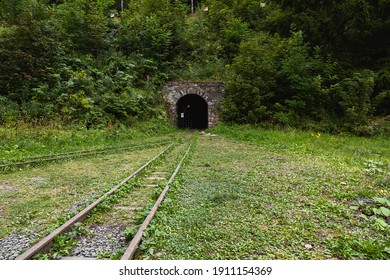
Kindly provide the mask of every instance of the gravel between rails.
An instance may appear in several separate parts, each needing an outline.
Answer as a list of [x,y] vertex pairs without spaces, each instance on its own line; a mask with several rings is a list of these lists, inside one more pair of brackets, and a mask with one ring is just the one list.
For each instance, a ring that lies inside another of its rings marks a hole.
[[90,258],[98,258],[100,254],[106,255],[111,255],[115,254],[118,250],[126,246],[126,240],[124,234],[123,234],[125,227],[121,226],[109,225],[100,225],[89,229],[90,234],[88,236],[84,236],[79,239],[76,247],[72,249],[71,254],[72,256],[76,256]]
[[31,242],[39,238],[39,234],[35,232],[27,230],[26,231],[20,232],[15,231],[7,237],[0,239],[0,260],[14,260],[24,250],[31,246]]

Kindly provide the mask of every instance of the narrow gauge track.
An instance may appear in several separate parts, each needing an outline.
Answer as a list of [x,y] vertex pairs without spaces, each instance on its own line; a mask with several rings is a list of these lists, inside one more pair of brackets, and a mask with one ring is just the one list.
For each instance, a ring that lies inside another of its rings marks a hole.
[[142,239],[145,230],[150,223],[152,219],[156,213],[159,206],[163,200],[171,185],[179,171],[182,165],[190,150],[192,145],[190,145],[171,176],[165,187],[158,198],[151,210],[141,225],[136,234],[131,241],[127,249],[123,255],[121,259],[124,260],[129,260],[133,258],[136,251]]
[[21,162],[9,163],[0,165],[0,170],[5,170],[8,168],[19,167],[29,165],[40,164],[46,162],[50,162],[54,161],[74,158],[79,157],[94,155],[102,154],[112,152],[117,152],[125,150],[130,150],[135,149],[152,147],[156,146],[160,146],[168,144],[170,142],[164,141],[160,142],[152,143],[141,145],[136,145],[116,147],[111,147],[99,149],[84,150],[78,151],[73,151],[65,153],[52,154],[35,157],[26,158],[25,160]]
[[[42,239],[18,257],[17,260],[26,260],[31,259],[34,255],[48,252],[53,244],[53,240],[58,236],[71,230],[75,223],[81,222],[86,219],[91,212],[95,208],[108,197],[113,194],[132,179],[139,175],[148,168],[158,159],[171,150],[175,143],[172,143],[161,152],[155,156],[130,175],[99,198],[51,233]],[[191,147],[190,144],[169,180],[144,222],[143,222],[134,238],[130,243],[129,247],[121,259],[128,259],[132,258],[138,245],[140,242],[144,231],[150,222],[156,212],[158,207],[163,200],[165,195],[179,170]],[[164,171],[159,173],[165,173]]]

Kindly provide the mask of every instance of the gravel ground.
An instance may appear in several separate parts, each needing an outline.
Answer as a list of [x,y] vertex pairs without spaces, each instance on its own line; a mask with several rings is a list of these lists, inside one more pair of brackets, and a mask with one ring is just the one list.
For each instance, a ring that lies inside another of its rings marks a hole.
[[124,234],[124,228],[116,226],[97,226],[93,228],[90,228],[90,236],[83,237],[78,240],[78,245],[71,251],[71,255],[76,256],[91,258],[97,258],[99,254],[110,255],[115,254],[118,250],[126,246],[126,242]]
[[13,260],[22,253],[22,251],[30,247],[31,246],[30,242],[40,237],[37,233],[30,231],[25,231],[23,232],[14,232],[10,235],[4,238],[0,238],[0,260]]
[[[123,227],[113,226],[98,226],[90,229],[90,235],[82,238],[78,240],[78,244],[72,251],[70,255],[89,258],[98,258],[100,254],[107,255],[113,255],[120,249],[126,247],[127,243],[125,239]],[[0,260],[15,260],[23,251],[31,246],[31,242],[35,240],[40,236],[36,233],[31,231],[25,231],[23,232],[14,232],[10,235],[4,238],[0,238]]]

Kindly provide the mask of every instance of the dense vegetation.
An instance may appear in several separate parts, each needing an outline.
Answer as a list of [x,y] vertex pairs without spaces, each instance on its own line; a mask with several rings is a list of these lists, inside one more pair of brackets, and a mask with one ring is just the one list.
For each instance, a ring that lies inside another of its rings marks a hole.
[[288,126],[332,132],[344,131],[366,135],[389,133],[390,97],[390,37],[390,0],[309,1],[293,1],[213,0],[194,1],[195,13],[191,13],[191,1],[167,0],[0,0],[0,124],[12,126],[19,122],[42,123],[54,122],[63,124],[80,123],[88,127],[119,123],[130,125],[146,119],[155,118],[164,119],[164,109],[159,87],[170,79],[197,80],[223,80],[226,85],[226,98],[221,109],[225,122]]

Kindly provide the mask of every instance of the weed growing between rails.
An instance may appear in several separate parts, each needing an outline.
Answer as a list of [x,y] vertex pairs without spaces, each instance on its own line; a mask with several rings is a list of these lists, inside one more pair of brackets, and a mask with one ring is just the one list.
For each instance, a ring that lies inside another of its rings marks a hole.
[[[48,260],[49,259],[55,260],[56,259],[60,259],[65,256],[70,256],[72,250],[77,244],[79,238],[83,235],[94,235],[85,224],[81,222],[76,222],[72,227],[71,231],[63,233],[55,237],[53,241],[53,245],[49,252],[44,254],[37,254],[32,257],[34,259]],[[113,194],[107,197],[97,206],[92,210],[87,219],[94,222],[99,221],[99,215],[103,215],[111,210],[113,206],[116,203],[128,193],[135,188],[139,188],[140,184],[138,178],[135,178],[125,184]],[[66,217],[59,217],[57,225],[53,228],[57,228],[72,217],[74,215],[69,215]],[[100,258],[106,258],[111,256],[104,253],[106,252],[100,252],[97,257]],[[105,193],[111,189],[107,188],[104,192]],[[78,210],[84,209],[82,208]]]
[[[237,140],[242,132],[231,129],[230,133],[238,136],[232,140],[228,140],[219,133],[217,137],[205,136],[200,138],[191,160],[183,169],[178,187],[170,192],[149,233],[144,252],[138,259],[390,259],[389,244],[390,231],[378,227],[377,219],[386,220],[383,200],[376,202],[377,198],[383,198],[388,196],[389,187],[383,177],[379,180],[366,173],[365,157],[381,159],[384,175],[389,172],[386,143],[379,152],[369,149],[369,142],[364,146],[359,145],[370,139],[344,139],[333,144],[329,143],[314,143],[320,148],[307,151],[299,151],[295,146],[313,145],[313,141],[320,141],[328,135],[300,135],[297,140],[290,139],[288,143],[292,148],[283,147],[278,141],[286,140],[285,132],[270,131],[270,135],[261,130],[256,138],[255,131],[251,132],[253,144],[246,140]],[[365,201],[374,201],[365,209],[369,222],[361,215],[363,209],[357,208],[358,204]],[[355,158],[359,149],[361,157]]]
[[[83,224],[86,229],[89,229],[93,236],[89,237],[79,237],[76,231],[71,230],[72,234],[64,233],[54,238],[54,246],[48,255],[38,255],[37,258],[57,258],[64,254],[68,254],[70,251],[68,247],[72,247],[71,256],[97,257],[118,256],[117,247],[112,244],[113,240],[118,245],[122,244],[122,238],[110,238],[113,234],[117,235],[121,235],[121,229],[124,225],[133,223],[134,213],[141,206],[145,205],[145,202],[156,190],[153,185],[147,184],[148,179],[156,179],[149,174],[168,174],[168,172],[158,172],[159,169],[169,170],[169,166],[172,159],[180,153],[182,145],[170,152],[169,157],[166,159],[159,157],[169,150],[173,148],[171,144],[170,146],[147,163],[148,168],[152,173],[145,169],[146,164],[135,173],[139,180],[136,184],[133,182],[131,187],[122,184],[133,176],[129,177],[107,193],[97,201],[93,203],[94,207],[92,212],[88,212],[89,218]],[[19,258],[24,259],[39,251],[42,245],[37,245],[26,252]],[[87,208],[65,223],[71,225],[81,217]],[[54,237],[53,232],[38,244],[44,244],[49,237],[51,241]],[[64,225],[62,225],[54,231],[57,232],[63,232]],[[101,236],[101,232],[108,229],[107,236]],[[127,209],[126,216],[120,209]],[[146,173],[144,179],[140,171]],[[73,246],[77,243],[74,238],[78,239],[77,246]],[[156,163],[157,158],[162,163]],[[91,203],[87,209],[92,209]],[[149,166],[153,161],[154,167]],[[96,232],[97,236],[94,236]]]
[[[164,242],[161,242],[170,234],[160,230],[163,228],[159,224],[163,221],[169,218],[165,210],[166,206],[171,204],[172,200],[168,197],[174,195],[174,194],[179,185],[180,177],[179,169],[189,162],[194,149],[195,149],[199,137],[199,133],[196,133],[183,157],[166,186],[160,185],[160,190],[155,193],[156,200],[160,196],[160,192],[165,188],[166,193],[164,198],[159,206],[159,211],[155,212],[154,218],[142,234],[142,239],[140,240],[140,244],[132,257],[136,259],[138,258],[145,259],[154,259],[153,255],[161,256],[163,252],[156,252],[155,249],[159,247],[164,247]],[[129,239],[134,238],[136,234],[139,234],[138,227],[133,227],[127,229]],[[150,215],[149,210],[148,211],[144,211],[145,215]],[[147,207],[149,208],[155,202],[151,202]],[[128,253],[128,251],[124,254]]]
[[[180,188],[180,180],[178,177],[171,185],[169,193],[160,206],[159,209],[151,223],[144,232],[142,240],[138,249],[133,259],[149,260],[156,259],[160,259],[164,254],[164,249],[167,245],[167,241],[171,232],[169,229],[172,229],[164,226],[168,221],[175,213],[172,208],[172,198],[177,189]],[[127,228],[127,237],[129,241],[134,237],[138,230],[139,226]],[[144,212],[144,219],[153,205],[152,203],[149,203]]]
[[26,230],[31,230],[44,237],[56,223],[56,217],[73,213],[79,208],[85,206],[95,197],[103,193],[105,189],[112,186],[113,182],[123,179],[124,175],[130,173],[162,149],[161,147],[123,152],[119,158],[117,154],[111,155],[104,155],[97,158],[87,158],[64,162],[53,165],[33,168],[10,174],[0,174],[0,199],[1,211],[0,222],[1,226],[0,233],[0,238],[5,238],[13,232],[22,232]]
[[17,258],[20,259],[29,259],[35,255],[48,250],[48,246],[52,243],[51,249],[56,250],[55,254],[68,251],[61,248],[64,246],[60,246],[59,251],[56,245],[61,244],[67,247],[73,245],[73,240],[74,236],[70,236],[66,232],[73,227],[75,223],[83,221],[87,215],[91,214],[91,210],[96,210],[96,207],[103,204],[103,210],[106,209],[108,205],[123,195],[125,191],[121,190],[122,187],[126,189],[125,185],[154,161],[169,150],[174,145],[172,143],[162,151],[155,155],[135,171],[109,190],[70,219],[68,220],[38,242]]

